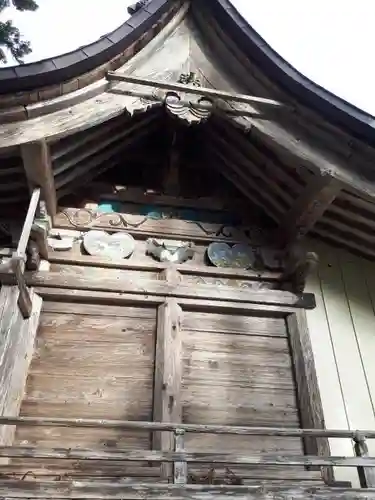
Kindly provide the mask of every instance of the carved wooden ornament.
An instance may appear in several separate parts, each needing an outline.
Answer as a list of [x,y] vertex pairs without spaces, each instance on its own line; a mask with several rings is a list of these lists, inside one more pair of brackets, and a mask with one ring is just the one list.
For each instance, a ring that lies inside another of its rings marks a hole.
[[83,245],[88,254],[94,256],[111,258],[112,259],[122,259],[130,257],[134,251],[135,246],[135,242],[133,238],[130,234],[123,232],[118,232],[111,235],[103,231],[92,230],[86,233],[83,239]]
[[207,257],[212,264],[217,267],[225,267],[246,269],[254,266],[256,259],[255,251],[249,245],[239,244],[231,246],[225,243],[211,243],[207,250]]
[[153,256],[156,259],[162,262],[169,262],[173,263],[178,264],[185,262],[190,259],[193,258],[194,254],[193,244],[189,242],[170,240],[159,240],[151,238],[147,240],[146,253]]

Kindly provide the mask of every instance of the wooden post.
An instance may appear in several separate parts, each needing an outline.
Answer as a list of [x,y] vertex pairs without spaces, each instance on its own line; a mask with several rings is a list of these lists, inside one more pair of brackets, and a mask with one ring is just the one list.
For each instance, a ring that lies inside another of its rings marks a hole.
[[[174,462],[174,474],[173,476],[175,484],[179,484],[183,485],[187,483],[187,462]],[[174,452],[185,452],[185,447],[184,442],[185,430],[179,429],[174,432]]]
[[[291,314],[287,317],[287,323],[289,340],[293,362],[296,383],[301,422],[302,427],[308,429],[325,429],[324,416],[316,372],[313,353],[308,328],[306,314],[304,310],[300,310],[295,313]],[[305,453],[309,455],[330,456],[330,446],[327,438],[319,438],[305,437],[303,441]],[[334,484],[334,476],[332,466],[323,470],[323,476],[327,484]]]
[[48,145],[45,140],[41,140],[21,145],[21,153],[26,174],[29,184],[31,190],[37,186],[42,189],[42,197],[45,201],[48,213],[52,218],[56,213],[57,207],[56,194],[50,154]]
[[[360,484],[362,488],[375,488],[375,471],[374,467],[358,467],[358,473]],[[367,444],[365,437],[359,433],[354,439],[356,456],[365,458],[369,457],[369,452]]]
[[[164,422],[177,423],[181,422],[182,417],[181,398],[181,387],[182,371],[181,360],[182,354],[181,331],[181,325],[182,311],[175,299],[169,299],[158,308],[157,334],[155,361],[155,371],[153,403],[153,421]],[[153,440],[153,449],[158,450],[166,451],[175,449],[172,435],[168,432],[155,432]],[[172,477],[172,469],[171,464],[162,464],[161,472],[164,477]]]
[[12,258],[11,262],[13,271],[15,275],[19,291],[18,301],[18,305],[24,319],[29,319],[32,311],[32,303],[29,291],[26,285],[25,279],[23,274],[24,262],[23,258],[15,254]]

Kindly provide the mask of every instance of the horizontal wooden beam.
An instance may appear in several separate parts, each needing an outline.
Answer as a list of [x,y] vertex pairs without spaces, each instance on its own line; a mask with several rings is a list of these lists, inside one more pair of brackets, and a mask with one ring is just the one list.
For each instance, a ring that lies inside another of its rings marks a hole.
[[132,76],[116,72],[109,71],[107,74],[107,80],[114,82],[123,82],[128,83],[172,91],[183,92],[211,98],[217,98],[234,102],[250,104],[255,104],[270,105],[276,107],[286,107],[285,105],[275,100],[256,96],[252,96],[241,94],[232,93],[205,87],[198,87],[190,85],[154,80]]
[[238,498],[242,500],[278,500],[282,499],[305,500],[367,500],[374,498],[375,490],[331,488],[306,486],[307,487],[263,484],[252,486],[239,486],[192,484],[186,485],[155,483],[129,483],[124,481],[112,483],[97,481],[93,482],[83,481],[38,481],[16,480],[2,480],[0,484],[0,497],[5,498],[53,499],[102,500],[133,500],[137,498],[152,500],[162,500],[168,498],[175,500],[189,500],[193,499],[206,500],[228,500],[228,498]]
[[[63,264],[92,267],[99,267],[109,269],[122,269],[138,271],[163,271],[171,266],[169,263],[165,263],[153,261],[148,262],[143,261],[129,260],[113,260],[85,255],[73,255],[68,252],[50,252],[48,258],[49,262],[56,264]],[[263,271],[256,271],[250,270],[197,266],[186,264],[181,265],[173,265],[174,269],[184,275],[190,275],[216,277],[221,277],[237,279],[244,279],[258,281],[278,281],[281,276],[281,272]]]
[[182,423],[134,421],[79,418],[51,417],[29,417],[25,416],[15,417],[0,416],[0,425],[7,425],[47,427],[62,427],[123,429],[123,430],[146,431],[152,432],[159,431],[171,432],[181,430],[192,433],[202,433],[232,435],[265,436],[284,437],[318,437],[341,438],[355,439],[359,436],[370,439],[375,439],[375,430],[364,430],[358,431],[330,429],[304,429],[261,427],[217,425],[207,424],[186,424]]
[[[315,308],[315,298],[313,294],[306,293],[299,296],[287,291],[275,290],[260,290],[254,291],[226,286],[204,285],[195,284],[192,286],[181,284],[176,285],[154,280],[121,280],[105,278],[97,272],[95,277],[93,269],[78,275],[71,270],[63,274],[56,272],[25,273],[25,278],[27,285],[35,287],[47,287],[78,290],[105,292],[118,292],[124,294],[128,293],[137,295],[199,299],[209,299],[215,301],[228,301],[242,303],[251,303],[269,305],[280,305],[299,308],[310,309]],[[6,274],[1,274],[0,281],[5,284],[13,286],[14,282],[13,276]]]
[[[104,305],[102,304],[115,305],[123,307],[131,305],[135,306],[139,306],[157,307],[165,301],[165,296],[133,294],[126,294],[119,292],[98,292],[90,290],[85,290],[49,287],[37,287],[35,291],[45,300],[64,303],[78,303]],[[280,317],[285,318],[288,314],[292,314],[296,311],[295,307],[283,305],[270,305],[251,303],[236,302],[225,300],[215,300],[178,297],[178,304],[185,310],[199,312],[212,312],[226,314],[250,314],[261,315],[265,317]]]
[[322,216],[340,192],[342,188],[342,184],[336,179],[327,175],[315,175],[310,181],[287,213],[283,217],[279,224],[278,233],[278,240],[285,246],[289,245],[312,230],[316,223]]
[[15,458],[60,459],[66,460],[111,461],[154,462],[180,462],[214,464],[230,464],[268,466],[274,466],[279,465],[288,466],[325,466],[360,467],[375,467],[375,457],[352,457],[332,456],[328,457],[301,455],[277,455],[267,454],[251,455],[227,453],[182,452],[147,450],[122,450],[117,448],[95,449],[71,448],[46,448],[30,446],[0,446],[0,457]]

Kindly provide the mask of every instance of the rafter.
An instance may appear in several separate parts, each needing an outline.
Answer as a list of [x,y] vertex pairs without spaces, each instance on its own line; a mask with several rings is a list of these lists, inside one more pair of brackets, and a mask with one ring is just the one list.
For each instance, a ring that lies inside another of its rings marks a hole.
[[54,183],[54,179],[51,162],[51,158],[49,148],[45,140],[41,140],[39,141],[31,142],[21,145],[21,154],[25,171],[28,180],[30,191],[36,187],[41,187],[42,197],[46,204],[48,215],[53,216],[56,212],[56,193]]
[[292,206],[282,219],[277,230],[277,239],[284,247],[288,246],[307,234],[314,226],[338,195],[342,188],[342,184],[336,179],[328,175],[318,175],[312,177],[305,188]]

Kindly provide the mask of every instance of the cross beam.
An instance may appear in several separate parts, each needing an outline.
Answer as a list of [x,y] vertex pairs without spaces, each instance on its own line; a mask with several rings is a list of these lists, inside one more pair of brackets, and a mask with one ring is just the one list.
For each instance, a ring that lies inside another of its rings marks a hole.
[[178,92],[184,92],[210,98],[216,98],[234,102],[242,103],[252,105],[256,104],[267,105],[282,108],[288,107],[278,101],[272,99],[228,92],[205,87],[200,87],[179,83],[166,82],[131,76],[115,72],[108,72],[106,76],[108,81],[121,82],[129,83]]

